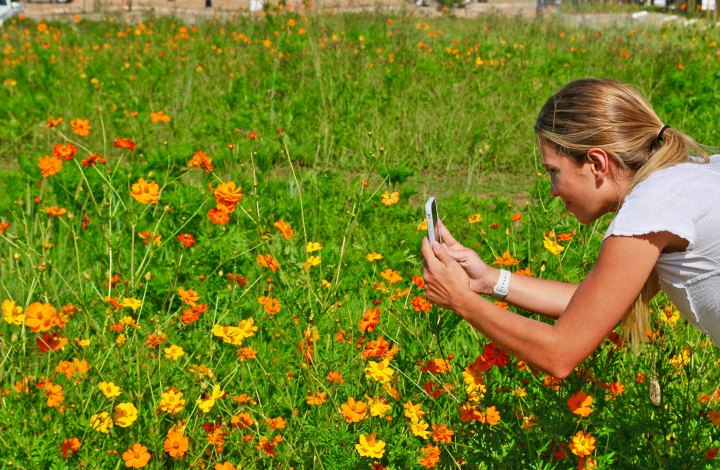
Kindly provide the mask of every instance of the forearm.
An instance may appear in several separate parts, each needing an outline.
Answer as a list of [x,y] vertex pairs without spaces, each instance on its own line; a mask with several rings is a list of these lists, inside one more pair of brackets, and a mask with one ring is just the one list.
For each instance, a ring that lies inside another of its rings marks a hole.
[[476,295],[464,295],[454,303],[453,310],[471,325],[505,350],[526,362],[556,377],[564,377],[582,360],[582,356],[569,353],[555,326],[535,320],[501,309],[485,299]]
[[[536,313],[553,318],[558,318],[567,307],[578,286],[577,284],[567,283],[546,279],[541,279],[523,275],[513,274],[510,281],[509,290],[505,301],[524,310]],[[482,293],[490,294],[499,276],[499,270],[495,270],[492,283],[484,288]]]

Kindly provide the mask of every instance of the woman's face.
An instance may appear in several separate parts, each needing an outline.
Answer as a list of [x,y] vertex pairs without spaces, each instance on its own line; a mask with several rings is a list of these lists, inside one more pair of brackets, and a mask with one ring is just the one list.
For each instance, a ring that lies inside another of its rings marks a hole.
[[585,162],[578,165],[574,159],[557,151],[549,144],[541,139],[540,144],[543,165],[550,177],[551,183],[551,194],[555,197],[559,197],[564,201],[566,210],[573,214],[581,223],[586,224],[594,221],[606,212],[601,202],[595,175],[592,170],[592,162]]

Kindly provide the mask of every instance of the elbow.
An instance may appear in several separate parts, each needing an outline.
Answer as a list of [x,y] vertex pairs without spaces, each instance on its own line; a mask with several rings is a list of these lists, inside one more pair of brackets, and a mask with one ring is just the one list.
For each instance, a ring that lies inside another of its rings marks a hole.
[[550,354],[544,368],[546,373],[558,379],[565,379],[571,375],[584,358],[578,359],[568,351],[562,348],[558,348],[554,353]]

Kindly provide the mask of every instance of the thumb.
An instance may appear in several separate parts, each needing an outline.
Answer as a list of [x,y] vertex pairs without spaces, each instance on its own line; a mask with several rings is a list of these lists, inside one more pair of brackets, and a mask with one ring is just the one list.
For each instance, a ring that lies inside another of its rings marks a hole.
[[451,261],[455,261],[453,257],[450,253],[450,249],[449,251],[444,244],[441,244],[436,241],[432,244],[433,251],[437,258],[445,264]]

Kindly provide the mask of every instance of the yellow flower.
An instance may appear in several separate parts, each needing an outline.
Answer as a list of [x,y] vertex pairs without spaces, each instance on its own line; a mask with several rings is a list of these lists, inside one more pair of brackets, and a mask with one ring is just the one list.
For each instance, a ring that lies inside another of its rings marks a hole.
[[308,242],[306,248],[307,253],[318,251],[322,249],[322,245],[318,242]]
[[371,416],[379,417],[383,418],[391,408],[387,400],[382,397],[374,397],[372,398],[368,398],[368,402]]
[[471,224],[476,224],[482,221],[483,220],[480,214],[476,213],[469,216],[468,217],[468,223]]
[[423,439],[428,439],[430,432],[428,429],[429,427],[428,423],[423,420],[419,420],[417,421],[412,421],[410,427],[412,434]]
[[591,455],[595,448],[595,444],[596,438],[589,433],[580,430],[573,436],[570,444],[570,448],[573,454],[577,455],[579,457],[583,457]]
[[310,256],[302,265],[302,269],[304,270],[308,270],[312,267],[317,266],[322,263],[321,262],[321,257],[319,256]]
[[382,458],[384,454],[385,445],[384,441],[376,440],[376,433],[372,433],[368,435],[360,435],[359,439],[359,443],[355,445],[355,447],[359,455],[363,457]]
[[423,219],[416,227],[418,231],[424,231],[428,229],[427,220],[425,219]]
[[383,204],[389,207],[390,206],[398,203],[400,198],[399,192],[393,192],[385,191],[382,195],[382,200],[381,200]]
[[686,347],[678,354],[673,356],[669,361],[670,364],[674,366],[678,369],[682,367],[687,366],[690,362],[691,354],[690,349]]
[[102,394],[107,398],[113,398],[119,396],[121,393],[121,388],[112,382],[105,382],[103,381],[98,384],[98,387]]
[[244,339],[253,336],[258,329],[254,324],[254,318],[250,318],[246,320],[242,320],[238,326],[224,326],[217,324],[213,327],[213,334],[221,339],[225,342],[234,345],[240,345]]
[[123,307],[133,309],[131,310],[136,311],[142,306],[142,302],[139,299],[131,298],[123,298],[122,303],[121,303]]
[[137,420],[138,414],[138,410],[132,403],[128,402],[124,402],[117,405],[114,410],[114,422],[117,426],[124,427],[122,428],[128,427]]
[[373,252],[366,255],[366,260],[372,262],[376,261],[381,260],[384,258],[383,255],[375,252]]
[[389,365],[389,359],[385,359],[379,363],[374,361],[369,361],[369,366],[364,369],[366,373],[366,378],[370,378],[384,384],[390,381],[394,372],[392,368]]
[[412,421],[420,421],[423,417],[425,413],[422,409],[422,404],[413,404],[412,401],[408,401],[408,402],[404,404],[404,415]]
[[160,410],[172,414],[176,414],[182,410],[186,403],[183,397],[183,393],[178,390],[174,388],[171,388],[162,394],[160,402]]
[[25,317],[23,313],[22,307],[16,306],[16,302],[11,300],[4,300],[2,304],[2,312],[4,320],[6,323],[14,325],[21,325],[25,322]]
[[221,390],[220,385],[215,385],[211,394],[204,393],[197,401],[198,406],[204,413],[208,413],[212,409],[217,399],[221,398],[224,394],[224,391]]
[[546,249],[554,255],[558,255],[563,252],[565,248],[557,243],[555,240],[547,236],[544,236],[543,244]]
[[662,322],[667,323],[673,326],[675,326],[680,317],[679,310],[672,305],[669,305],[662,310],[661,309],[660,316]]
[[326,289],[330,289],[332,286],[332,284],[328,281],[324,279],[321,282],[322,286],[326,288]]
[[90,424],[93,429],[101,433],[105,434],[109,434],[109,429],[113,427],[113,422],[109,415],[110,414],[106,412],[102,412],[97,414],[93,414],[90,418]]
[[75,341],[78,346],[82,348],[84,348],[88,347],[91,343],[90,339],[86,339],[76,338]]
[[177,360],[185,354],[184,349],[180,346],[172,345],[164,349],[165,358],[173,360]]

